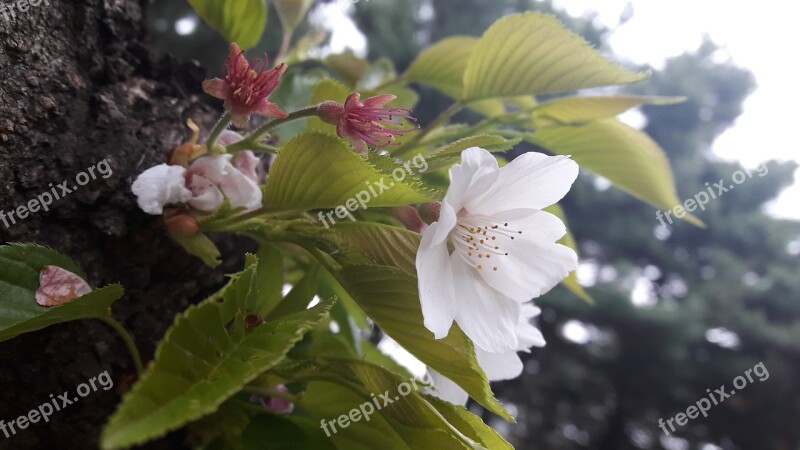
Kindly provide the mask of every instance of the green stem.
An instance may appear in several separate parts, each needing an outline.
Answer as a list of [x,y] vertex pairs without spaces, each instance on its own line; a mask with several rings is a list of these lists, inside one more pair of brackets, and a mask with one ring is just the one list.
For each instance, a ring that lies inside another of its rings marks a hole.
[[231,121],[231,117],[230,113],[226,111],[221,117],[215,126],[212,130],[207,140],[206,145],[210,153],[213,153],[213,149],[216,142],[219,137],[224,130],[230,125]]
[[288,53],[290,47],[291,41],[294,31],[293,29],[284,29],[283,35],[280,49],[278,54],[275,59],[275,65],[282,63],[285,59]]
[[143,372],[143,365],[140,353],[135,343],[133,338],[124,326],[119,322],[109,315],[107,316],[98,317],[97,319],[105,323],[116,331],[122,339],[127,347],[136,369],[138,375],[141,376]]
[[245,150],[254,146],[259,143],[268,132],[274,128],[289,122],[300,119],[316,116],[318,109],[318,105],[313,105],[290,113],[286,118],[280,119],[275,119],[262,126],[247,136],[241,141],[228,147],[228,152],[233,152]]
[[461,101],[456,101],[448,108],[440,114],[437,118],[424,128],[411,139],[393,152],[395,154],[402,154],[403,152],[416,146],[430,133],[444,124],[448,121],[466,105]]

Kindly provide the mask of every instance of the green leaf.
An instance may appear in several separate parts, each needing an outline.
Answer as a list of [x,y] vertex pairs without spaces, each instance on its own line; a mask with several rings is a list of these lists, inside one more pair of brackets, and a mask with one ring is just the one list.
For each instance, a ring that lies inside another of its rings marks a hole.
[[[646,134],[614,119],[605,119],[574,126],[552,126],[539,129],[528,138],[531,142],[558,154],[569,155],[583,168],[609,179],[614,185],[636,197],[662,209],[671,209],[680,202],[676,194],[674,181],[668,160],[659,146]],[[699,226],[704,226],[702,222],[691,214],[686,214],[685,220]]]
[[366,400],[363,396],[349,388],[330,382],[317,381],[308,383],[306,391],[296,406],[308,414],[318,423],[322,420],[328,421],[334,420],[335,431],[329,423],[326,428],[332,442],[341,450],[373,450],[377,448],[384,450],[411,450],[402,438],[381,414],[373,414],[368,422],[362,420],[358,422],[351,423],[349,427],[342,429],[335,422],[338,417],[352,410],[357,410]]
[[477,38],[465,36],[454,36],[442,40],[423,51],[419,55],[407,70],[405,76],[409,81],[423,83],[431,86],[456,99],[462,99],[464,73],[473,50],[478,42]]
[[362,77],[366,74],[370,67],[369,63],[365,60],[356,56],[351,50],[341,54],[335,54],[327,56],[322,62],[333,71],[348,87],[354,87]]
[[630,109],[643,105],[672,105],[686,100],[682,97],[668,97],[625,95],[614,95],[612,96],[571,96],[557,99],[542,103],[533,110],[533,127],[538,128],[553,125],[566,125],[614,117]]
[[273,4],[285,31],[293,31],[297,26],[305,17],[309,9],[313,5],[313,0],[273,0]]
[[69,258],[51,249],[36,245],[15,243],[8,245],[0,246],[0,300],[0,341],[4,341],[25,333],[39,330],[55,324],[82,319],[108,317],[110,306],[123,295],[123,288],[119,285],[111,285],[91,292],[66,304],[54,307],[43,307],[36,304],[35,293],[39,286],[39,275],[44,266],[51,265],[60,267],[85,278],[85,274],[76,263]]
[[[430,85],[453,99],[463,99],[464,75],[471,55],[478,42],[477,38],[465,36],[454,36],[442,40],[423,51],[416,59],[405,73],[404,78],[410,81]],[[469,107],[489,117],[505,113],[505,108],[502,100],[487,100],[471,103]]]
[[256,294],[254,297],[255,300],[252,304],[248,305],[248,309],[265,318],[281,301],[284,282],[283,271],[283,260],[281,252],[275,247],[267,243],[262,243],[258,256],[257,276],[254,290]]
[[103,432],[101,439],[102,449],[124,448],[151,440],[194,420],[214,412],[226,400],[259,375],[279,363],[304,334],[325,317],[332,306],[333,301],[324,301],[312,309],[246,329],[242,313],[256,275],[257,264],[249,264],[248,268],[223,289],[221,298],[217,295],[197,306],[193,306],[178,317],[157,348],[154,361],[134,387],[125,397]]
[[305,310],[316,294],[319,268],[319,264],[313,264],[307,271],[303,277],[291,290],[272,312],[269,317],[271,319],[276,319],[283,316],[299,312]]
[[244,450],[292,450],[303,449],[326,450],[335,450],[336,448],[321,429],[319,423],[303,417],[285,415],[281,416],[270,414],[263,414],[253,418],[243,434]]
[[469,59],[464,75],[463,100],[473,100],[502,97],[510,97],[568,91],[585,88],[637,82],[647,77],[646,73],[632,73],[605,59],[583,39],[569,31],[554,17],[531,12],[505,16],[493,24],[478,41]]
[[267,7],[264,0],[242,0],[230,1],[208,0],[187,0],[194,9],[209,25],[220,33],[228,42],[237,43],[244,49],[252,48],[259,42],[264,30],[267,20]]
[[346,266],[338,274],[344,287],[381,329],[417,358],[438,372],[452,380],[470,394],[470,396],[491,411],[512,422],[513,418],[493,396],[486,376],[477,361],[473,344],[455,323],[446,338],[436,340],[434,336],[423,324],[423,318],[418,296],[417,277],[395,267],[379,266]]
[[[558,217],[565,225],[567,229],[565,236],[560,239],[558,243],[570,248],[578,254],[578,248],[574,237],[569,228],[564,211],[557,203],[544,209],[546,211]],[[585,290],[578,281],[576,271],[572,271],[562,282],[563,285],[588,304],[595,304],[594,300]]]
[[500,152],[508,150],[517,145],[522,139],[517,138],[513,139],[507,139],[500,136],[484,134],[464,138],[444,145],[435,150],[432,155],[427,160],[429,167],[428,172],[435,171],[452,165],[460,161],[461,153],[465,150],[472,147],[480,147],[492,152]]
[[208,266],[212,268],[218,267],[221,263],[221,255],[218,249],[214,243],[203,232],[191,237],[181,235],[174,233],[168,234],[172,240],[183,248],[187,253],[200,259]]
[[206,450],[218,449],[233,450],[242,450],[242,435],[254,416],[265,413],[262,408],[259,412],[255,404],[246,403],[240,400],[232,399],[223,403],[217,411],[189,425],[187,442],[192,448]]
[[462,406],[449,403],[431,395],[424,395],[424,398],[437,409],[442,416],[451,424],[460,430],[466,435],[475,441],[482,444],[485,448],[493,450],[500,450],[504,449],[513,450],[513,447],[507,442],[494,430],[483,422],[481,418],[471,413]]
[[[334,233],[339,236],[343,245],[352,247],[368,258],[357,262],[386,266],[391,266],[399,268],[410,274],[416,274],[415,258],[420,241],[420,234],[401,228],[370,222],[343,222],[333,227]],[[346,263],[343,259],[348,256],[342,255],[337,258],[340,262]]]
[[[264,191],[264,207],[268,210],[303,210],[325,208],[347,207],[353,209],[362,208],[361,203],[367,207],[394,206],[427,202],[433,199],[432,195],[415,186],[394,179],[357,155],[354,151],[333,136],[317,132],[300,135],[285,145],[274,163]],[[385,188],[375,184],[384,182]]]
[[[375,415],[380,414],[397,433],[412,448],[420,448],[414,444],[427,441],[434,435],[438,445],[434,448],[475,449],[484,448],[451,424],[419,393],[419,389],[425,386],[424,382],[414,379],[406,379],[372,363],[351,358],[317,358],[314,363],[296,366],[292,372],[298,380],[312,380],[321,379],[330,380],[351,390],[362,398],[361,404],[366,405],[378,403],[374,410]],[[353,408],[342,411],[338,414],[348,414]],[[361,409],[354,405],[356,411]]]

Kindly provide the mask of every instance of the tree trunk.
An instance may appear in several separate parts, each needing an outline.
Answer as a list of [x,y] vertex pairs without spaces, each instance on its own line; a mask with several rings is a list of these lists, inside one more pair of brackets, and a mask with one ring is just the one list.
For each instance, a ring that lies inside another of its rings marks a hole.
[[[0,14],[0,209],[7,212],[66,180],[74,187],[77,175],[106,158],[114,172],[109,178],[99,177],[52,204],[48,212],[40,211],[7,227],[0,221],[0,242],[33,242],[51,247],[74,258],[85,269],[93,287],[120,281],[126,288],[126,295],[114,306],[114,315],[133,333],[146,363],[175,315],[225,281],[221,274],[235,270],[234,264],[213,272],[172,244],[163,234],[160,218],[145,215],[137,206],[129,185],[146,168],[165,161],[170,150],[188,137],[184,121],[190,117],[208,127],[219,113],[204,103],[200,86],[205,72],[196,66],[163,59],[158,62],[144,45],[144,0],[39,1],[37,6],[29,5],[26,11],[14,10],[16,17]],[[136,377],[133,363],[118,336],[101,322],[84,321],[55,326],[0,343],[0,418],[7,423],[68,390],[73,397],[77,387],[107,370],[115,383],[113,389],[96,391],[51,416],[49,423],[34,423],[8,438],[0,431],[0,449],[95,449],[102,427]],[[182,436],[178,433],[146,448],[181,448]],[[221,250],[229,252],[236,243],[228,242]]]

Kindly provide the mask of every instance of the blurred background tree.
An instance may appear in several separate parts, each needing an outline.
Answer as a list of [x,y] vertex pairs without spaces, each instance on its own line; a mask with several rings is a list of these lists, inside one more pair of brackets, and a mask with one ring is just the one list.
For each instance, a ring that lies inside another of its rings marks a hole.
[[[578,240],[582,256],[581,277],[597,303],[590,306],[560,287],[538,301],[544,310],[540,324],[549,345],[525,356],[525,374],[516,381],[494,385],[498,395],[518,417],[519,425],[507,425],[488,414],[483,415],[518,448],[565,449],[800,449],[800,316],[800,263],[800,223],[766,216],[762,207],[793,182],[794,163],[770,163],[768,176],[752,178],[708,205],[698,216],[709,226],[705,230],[680,222],[666,229],[657,222],[654,209],[592,176],[582,176],[563,203],[571,227]],[[718,47],[708,40],[696,51],[668,60],[648,81],[630,89],[632,93],[685,96],[689,100],[675,106],[642,107],[640,117],[647,132],[664,148],[674,169],[680,198],[688,198],[743,168],[738,164],[716,160],[710,149],[716,138],[733,124],[756,81],[749,72],[717,57]],[[609,30],[597,27],[591,17],[572,18],[554,9],[548,0],[372,0],[356,2],[352,17],[367,38],[369,59],[388,56],[401,72],[425,46],[451,35],[478,35],[501,15],[529,9],[556,14],[572,29],[609,54],[604,42]],[[198,21],[184,1],[152,4],[149,20],[154,47],[218,72],[228,46],[213,31]],[[756,382],[667,438],[658,427],[658,419],[669,419],[723,384],[731,391],[733,379],[763,361],[771,376],[765,382]],[[420,87],[421,101],[414,114],[424,123],[451,101],[428,87]],[[257,50],[275,54],[280,37],[276,16],[271,10],[267,32]],[[534,149],[520,146],[515,153]]]

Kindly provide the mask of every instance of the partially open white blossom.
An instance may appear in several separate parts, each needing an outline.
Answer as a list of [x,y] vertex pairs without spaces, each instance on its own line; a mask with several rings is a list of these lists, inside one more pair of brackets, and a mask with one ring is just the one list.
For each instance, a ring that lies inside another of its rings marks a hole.
[[251,151],[245,151],[238,154],[235,159],[229,154],[202,157],[193,162],[188,169],[182,167],[163,164],[149,169],[140,175],[133,184],[132,189],[138,200],[140,207],[149,214],[160,215],[166,205],[188,203],[192,208],[206,212],[213,212],[220,208],[226,198],[234,209],[242,208],[246,213],[262,207],[262,192],[259,186],[257,173],[258,159]]
[[143,211],[152,215],[161,215],[165,205],[185,203],[192,198],[192,192],[186,188],[184,176],[186,172],[185,167],[160,164],[145,171],[136,179],[132,186],[132,190],[138,199],[138,204]]
[[[517,352],[530,352],[531,347],[542,347],[546,344],[542,333],[530,321],[540,314],[541,310],[530,303],[525,303],[521,309],[521,313],[516,331],[518,343],[516,349],[501,353],[491,353],[476,346],[476,355],[478,362],[490,381],[510,380],[519,377],[523,370],[523,364]],[[465,405],[468,399],[468,394],[453,381],[434,371],[429,368],[435,389],[432,393],[440,398],[455,404]]]
[[469,148],[462,153],[462,162],[450,168],[450,186],[441,206],[439,219],[424,230],[416,261],[421,305],[425,325],[439,340],[448,334],[454,320],[479,348],[496,354],[518,349],[519,341],[516,331],[522,303],[546,293],[577,267],[577,256],[573,250],[556,243],[566,232],[563,221],[541,210],[557,202],[567,193],[578,174],[578,165],[566,156],[549,156],[538,153],[525,153],[501,169],[489,151],[479,148]]

